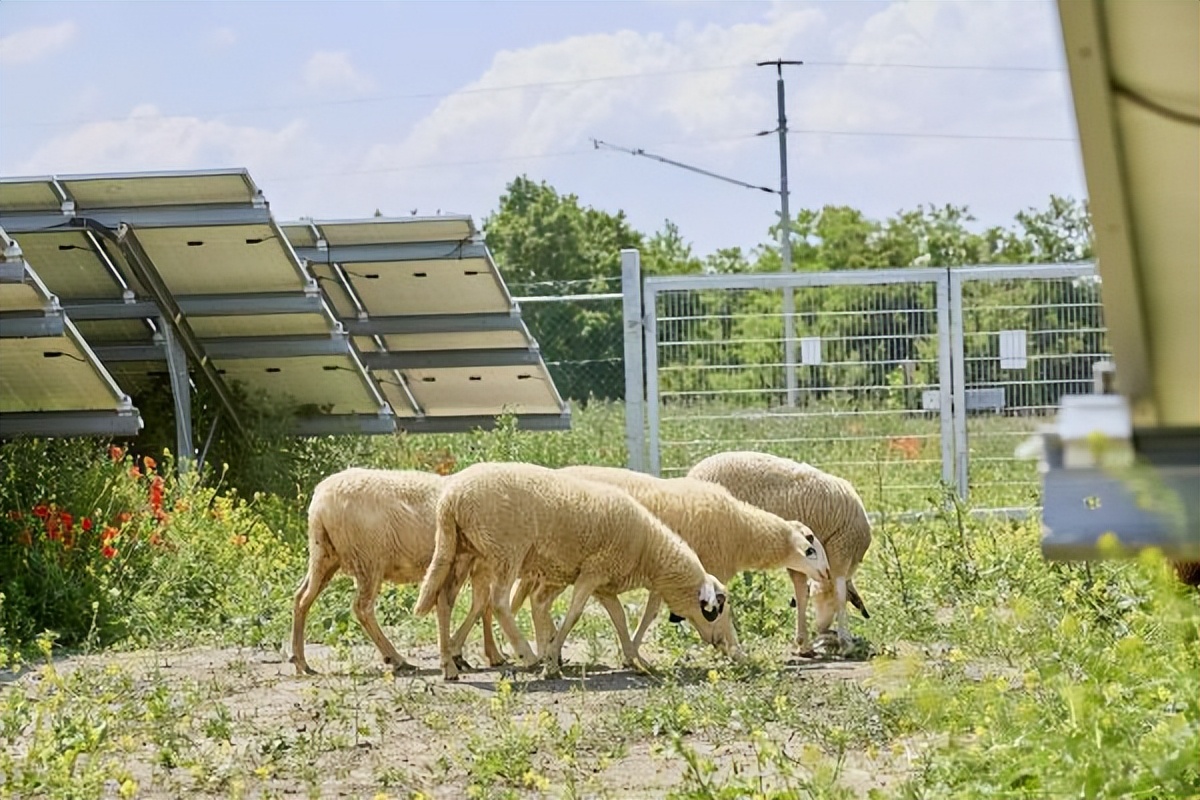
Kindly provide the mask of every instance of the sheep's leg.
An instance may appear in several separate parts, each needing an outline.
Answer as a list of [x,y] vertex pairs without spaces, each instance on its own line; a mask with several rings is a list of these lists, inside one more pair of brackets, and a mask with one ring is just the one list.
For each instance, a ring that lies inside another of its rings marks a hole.
[[308,666],[305,656],[305,625],[308,612],[315,601],[335,574],[339,566],[337,557],[311,557],[307,573],[300,583],[294,595],[292,639],[291,647],[292,651],[291,660],[296,666],[297,674],[317,674]]
[[533,591],[530,601],[531,605],[531,615],[534,625],[538,657],[544,657],[556,630],[551,613],[551,609],[555,599],[564,591],[565,587],[551,587],[540,583]]
[[448,590],[438,591],[436,607],[440,659],[444,681],[453,681],[458,679],[459,671],[452,654],[452,641],[450,632],[452,601]]
[[633,637],[632,644],[635,653],[640,651],[640,646],[645,635],[649,627],[657,617],[662,605],[662,598],[659,593],[651,591],[647,598],[646,605],[638,628]]
[[490,666],[495,667],[502,666],[508,662],[496,643],[493,626],[493,613],[489,603],[482,612],[483,626],[483,643],[485,656]]
[[848,601],[847,580],[844,576],[835,579],[835,609],[837,633],[839,642],[843,649],[848,649],[852,642],[848,622],[847,599]]
[[800,655],[812,655],[813,651],[809,638],[809,631],[807,615],[807,609],[809,593],[808,577],[797,571],[788,570],[788,574],[792,581],[793,585],[797,616],[793,652]]
[[574,585],[570,604],[562,623],[558,628],[553,637],[543,658],[544,666],[543,677],[548,678],[561,676],[561,653],[566,637],[578,620],[588,599],[592,594],[596,586],[596,581],[580,579]]
[[502,629],[514,648],[518,662],[523,666],[532,666],[538,659],[520,632],[511,611],[509,598],[512,581],[505,583],[497,583],[492,585],[492,607]]
[[630,639],[627,619],[624,608],[616,596],[596,594],[596,597],[607,612],[615,628],[623,656],[623,666],[641,672],[649,672],[649,665],[639,656],[636,645]]
[[356,617],[383,656],[385,662],[395,671],[413,670],[415,668],[402,658],[379,626],[375,613],[375,605],[381,581],[377,575],[360,577],[357,581],[357,593],[352,606]]

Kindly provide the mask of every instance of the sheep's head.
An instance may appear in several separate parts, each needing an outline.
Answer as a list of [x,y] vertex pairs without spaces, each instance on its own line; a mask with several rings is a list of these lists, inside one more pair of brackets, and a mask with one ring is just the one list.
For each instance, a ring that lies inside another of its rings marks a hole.
[[732,615],[727,603],[728,593],[723,584],[712,575],[705,575],[697,594],[679,604],[680,607],[672,608],[673,616],[681,616],[691,622],[703,640],[732,657],[739,657],[741,652],[736,632],[732,623]]
[[788,522],[792,529],[792,552],[784,566],[814,579],[828,581],[830,576],[828,556],[822,543],[808,526],[801,522],[792,520]]

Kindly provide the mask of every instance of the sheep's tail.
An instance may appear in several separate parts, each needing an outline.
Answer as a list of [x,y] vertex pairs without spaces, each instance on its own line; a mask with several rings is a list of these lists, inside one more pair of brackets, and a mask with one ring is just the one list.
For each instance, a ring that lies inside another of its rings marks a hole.
[[433,557],[420,587],[419,594],[413,613],[419,615],[428,614],[435,606],[438,594],[451,576],[452,569],[456,554],[458,531],[458,526],[452,503],[444,502],[438,504],[438,522],[435,537],[435,547]]

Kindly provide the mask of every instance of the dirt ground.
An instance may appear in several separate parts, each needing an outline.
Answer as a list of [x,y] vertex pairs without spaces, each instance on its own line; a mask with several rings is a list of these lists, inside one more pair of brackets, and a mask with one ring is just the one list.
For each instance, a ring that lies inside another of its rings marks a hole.
[[[96,654],[59,660],[54,669],[78,695],[71,704],[77,714],[89,701],[110,718],[111,759],[128,769],[141,798],[214,797],[655,797],[761,773],[768,786],[810,785],[829,789],[811,796],[859,796],[894,786],[914,768],[915,748],[861,730],[835,761],[814,723],[840,720],[833,730],[871,724],[868,689],[872,669],[868,662],[831,661],[796,664],[758,680],[727,679],[709,665],[722,663],[705,651],[690,665],[648,676],[590,661],[586,647],[568,647],[564,679],[543,681],[535,671],[478,668],[452,684],[441,681],[435,646],[404,650],[418,670],[393,676],[385,672],[372,647],[332,648],[310,644],[307,655],[320,675],[299,677],[280,652],[264,649],[198,649]],[[0,692],[23,692],[31,704],[45,703],[50,686],[43,668],[0,679]],[[698,758],[711,761],[714,771],[689,769],[674,736]],[[118,797],[119,775],[106,782],[100,795]],[[765,761],[755,737],[783,753]],[[837,763],[833,779],[821,765]],[[847,697],[866,709],[843,707]],[[776,708],[760,720],[758,709]]]

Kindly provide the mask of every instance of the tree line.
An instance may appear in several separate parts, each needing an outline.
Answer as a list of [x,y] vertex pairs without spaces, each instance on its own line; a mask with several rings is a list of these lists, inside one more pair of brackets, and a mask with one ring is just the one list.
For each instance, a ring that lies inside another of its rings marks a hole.
[[[513,295],[572,294],[619,291],[620,249],[634,247],[641,251],[643,275],[776,272],[781,268],[778,221],[764,231],[764,242],[748,252],[733,246],[700,258],[670,219],[652,235],[633,229],[622,211],[611,213],[582,205],[578,197],[522,175],[508,184],[496,210],[482,221],[488,245]],[[813,272],[936,266],[1081,262],[1092,258],[1092,230],[1086,202],[1051,195],[1046,206],[1018,212],[1010,225],[972,230],[975,220],[966,206],[921,206],[877,221],[846,205],[799,210],[790,221],[793,270]],[[928,284],[897,284],[885,286],[832,286],[796,291],[795,336],[821,338],[822,365],[797,370],[804,400],[887,398],[888,403],[918,408],[920,386],[934,384],[937,353],[935,299]],[[967,384],[1011,381],[1021,405],[1051,405],[1090,379],[1092,356],[1105,350],[1095,281],[984,281],[964,287],[971,313],[964,315]],[[660,351],[662,391],[677,392],[680,401],[718,397],[752,406],[782,402],[783,370],[781,293],[744,290],[740,292],[695,292],[662,300],[659,342],[687,342]],[[621,303],[550,302],[523,305],[522,316],[541,346],[562,395],[577,400],[621,398],[624,393]],[[1025,329],[1031,360],[1022,373],[1004,373],[999,366],[995,330]]]

